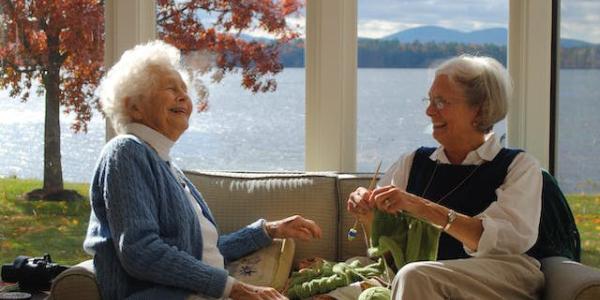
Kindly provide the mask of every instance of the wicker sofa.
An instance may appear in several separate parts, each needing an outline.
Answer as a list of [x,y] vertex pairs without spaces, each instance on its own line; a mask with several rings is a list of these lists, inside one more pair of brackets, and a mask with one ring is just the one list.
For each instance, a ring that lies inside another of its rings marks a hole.
[[[213,213],[222,232],[229,232],[241,227],[261,217],[272,220],[282,218],[294,214],[301,214],[314,220],[320,224],[323,230],[323,234],[320,240],[305,243],[296,241],[295,259],[317,256],[333,260],[342,260],[365,253],[365,243],[358,239],[350,243],[346,238],[346,231],[353,225],[354,219],[346,212],[345,203],[348,195],[358,186],[367,186],[372,174],[302,173],[236,173],[187,171],[186,174],[202,193]],[[600,270],[559,257],[553,257],[542,260],[542,269],[546,277],[546,283],[543,299],[600,299]],[[55,279],[50,296],[54,300],[73,299],[99,299],[98,290],[94,278],[92,262],[87,261],[64,272]]]

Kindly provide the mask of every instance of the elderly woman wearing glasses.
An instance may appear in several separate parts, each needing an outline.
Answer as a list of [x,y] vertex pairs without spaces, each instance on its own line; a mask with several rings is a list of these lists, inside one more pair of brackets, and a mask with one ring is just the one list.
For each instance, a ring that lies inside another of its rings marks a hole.
[[541,210],[542,175],[539,164],[532,156],[519,150],[503,148],[492,130],[494,125],[505,117],[512,90],[510,78],[502,65],[492,58],[463,55],[446,61],[436,71],[434,81],[429,91],[427,114],[433,124],[433,136],[440,145],[436,148],[422,147],[399,158],[380,180],[376,189],[372,191],[360,187],[349,196],[347,208],[367,225],[372,221],[374,209],[392,214],[403,211],[437,226],[442,229],[436,261],[414,262],[406,265],[399,270],[394,279],[392,293],[394,299],[533,299],[538,297],[544,281],[539,262],[525,253],[536,243]]
[[306,240],[320,237],[321,229],[312,221],[297,215],[273,223],[262,219],[236,232],[226,235],[220,235],[213,217],[201,194],[172,161],[169,152],[174,144],[186,130],[192,109],[184,74],[180,65],[180,54],[178,49],[159,41],[135,47],[124,53],[120,60],[106,75],[99,90],[102,107],[119,135],[105,145],[91,183],[91,215],[84,248],[93,255],[97,278],[103,299],[212,299],[221,298],[244,299],[285,299],[280,293],[273,289],[245,284],[230,277],[224,267],[225,262],[234,260],[270,244],[273,238],[292,237]]

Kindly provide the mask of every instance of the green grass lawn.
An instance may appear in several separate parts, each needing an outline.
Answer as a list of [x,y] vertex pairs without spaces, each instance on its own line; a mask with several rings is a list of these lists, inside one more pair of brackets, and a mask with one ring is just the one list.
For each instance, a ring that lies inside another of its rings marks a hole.
[[[4,179],[0,178],[0,263],[4,264],[11,263],[18,255],[41,256],[45,253],[49,253],[54,262],[67,265],[72,265],[90,258],[88,254],[83,251],[82,244],[86,232],[89,219],[90,207],[88,201],[67,202],[31,201],[22,200],[21,196],[25,193],[43,186],[40,180]],[[89,184],[65,184],[65,188],[76,190],[87,199]]]
[[600,195],[568,195],[567,198],[576,220],[576,223],[581,236],[582,256],[582,263],[600,268]]
[[[86,232],[90,209],[88,201],[72,202],[66,202],[26,201],[21,199],[21,195],[36,188],[40,188],[42,184],[39,180],[6,179],[0,178],[0,263],[4,264],[11,263],[18,255],[41,256],[45,253],[50,253],[54,261],[61,264],[72,265],[91,257],[82,250],[82,243]],[[582,263],[600,268],[600,195],[568,195],[568,199],[576,219],[582,240]],[[88,184],[66,184],[65,188],[76,190],[87,198],[88,194]]]

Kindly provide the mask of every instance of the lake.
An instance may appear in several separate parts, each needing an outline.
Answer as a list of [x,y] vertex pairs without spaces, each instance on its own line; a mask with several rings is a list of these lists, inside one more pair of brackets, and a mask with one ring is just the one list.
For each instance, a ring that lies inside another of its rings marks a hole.
[[[227,75],[220,84],[209,84],[210,96],[208,112],[192,114],[188,131],[180,139],[172,151],[172,156],[178,165],[185,169],[222,170],[267,170],[276,171],[304,169],[304,94],[304,69],[289,68],[278,75],[278,89],[275,93],[253,95],[240,87],[240,74]],[[424,114],[425,107],[421,100],[427,93],[433,74],[428,69],[358,69],[358,128],[357,165],[358,171],[372,172],[378,160],[383,160],[383,170],[404,153],[422,145],[437,145],[431,136],[430,120]],[[596,85],[600,80],[600,70],[561,70],[557,177],[565,192],[600,192],[600,117],[600,94]],[[8,91],[0,91],[0,176],[16,176],[20,178],[43,178],[43,140],[44,104],[42,98],[36,97],[25,103],[8,97]],[[104,143],[104,121],[96,111],[87,134],[75,134],[68,128],[73,117],[63,117],[61,121],[63,174],[65,181],[88,182],[92,174],[96,160]],[[500,136],[507,132],[503,121],[494,129]]]

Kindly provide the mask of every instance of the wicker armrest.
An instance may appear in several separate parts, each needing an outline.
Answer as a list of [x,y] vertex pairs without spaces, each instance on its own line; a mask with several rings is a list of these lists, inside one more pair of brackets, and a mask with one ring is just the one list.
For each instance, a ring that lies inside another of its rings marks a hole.
[[93,260],[87,260],[60,273],[54,280],[52,284],[49,300],[70,300],[81,299],[100,300],[101,298],[98,286],[96,280],[95,272],[93,264]]

